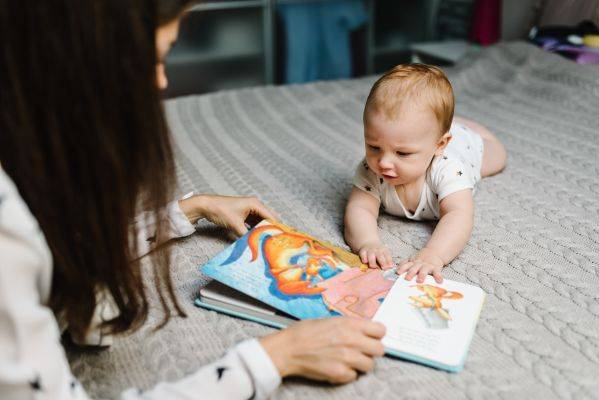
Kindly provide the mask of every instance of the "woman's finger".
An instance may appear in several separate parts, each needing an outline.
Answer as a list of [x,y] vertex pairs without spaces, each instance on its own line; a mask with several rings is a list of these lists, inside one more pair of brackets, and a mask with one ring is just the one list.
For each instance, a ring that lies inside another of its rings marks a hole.
[[354,369],[348,366],[342,362],[339,367],[335,368],[332,372],[331,370],[326,371],[329,375],[328,382],[335,384],[347,383],[353,381],[357,378],[358,374]]
[[341,361],[354,370],[366,373],[370,371],[374,368],[374,360],[370,357],[365,355],[361,352],[353,349],[345,348],[340,353],[342,359]]
[[248,229],[245,225],[244,221],[235,220],[230,224],[231,228],[235,233],[235,234],[239,236],[243,236],[246,232],[247,234]]
[[350,318],[349,323],[353,325],[356,329],[365,335],[372,338],[376,339],[380,339],[384,336],[386,332],[386,328],[382,323],[366,320],[355,318]]
[[338,335],[344,338],[344,344],[359,345],[363,339],[370,339],[380,343],[380,339],[382,339],[386,332],[386,328],[382,323],[353,317],[339,317],[334,321],[337,323],[336,327],[341,333]]
[[384,347],[380,339],[376,339],[371,337],[366,336],[360,333],[355,339],[352,347],[357,350],[366,355],[372,357],[379,357],[384,355]]
[[257,199],[254,199],[251,208],[251,212],[263,218],[263,219],[267,219],[278,220],[279,216],[274,212],[269,209]]

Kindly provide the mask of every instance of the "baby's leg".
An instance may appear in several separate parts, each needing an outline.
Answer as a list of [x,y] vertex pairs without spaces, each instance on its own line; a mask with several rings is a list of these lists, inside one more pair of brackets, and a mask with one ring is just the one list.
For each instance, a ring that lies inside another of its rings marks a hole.
[[495,135],[484,126],[474,121],[465,118],[454,116],[454,121],[466,126],[483,138],[484,150],[481,171],[481,176],[484,178],[501,172],[506,167],[507,154],[503,145]]

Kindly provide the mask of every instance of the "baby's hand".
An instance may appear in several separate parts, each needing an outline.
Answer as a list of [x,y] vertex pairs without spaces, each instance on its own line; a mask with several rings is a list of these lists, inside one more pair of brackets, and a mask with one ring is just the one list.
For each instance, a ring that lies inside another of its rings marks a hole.
[[402,261],[397,268],[397,274],[400,275],[405,272],[408,271],[405,277],[406,280],[410,280],[417,275],[417,283],[423,283],[427,275],[432,274],[435,280],[439,284],[443,282],[441,271],[444,266],[443,260],[432,251],[426,248],[424,248],[408,259]]
[[369,243],[364,245],[360,248],[358,252],[362,262],[366,264],[371,268],[376,268],[380,266],[383,269],[389,269],[394,267],[394,265],[391,254],[388,248],[379,243]]

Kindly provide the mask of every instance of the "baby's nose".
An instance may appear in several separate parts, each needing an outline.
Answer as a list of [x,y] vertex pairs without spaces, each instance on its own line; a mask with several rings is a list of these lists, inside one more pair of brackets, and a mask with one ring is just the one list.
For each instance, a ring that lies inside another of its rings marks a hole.
[[392,167],[393,165],[393,164],[390,159],[384,155],[379,159],[379,168],[384,169],[388,169]]

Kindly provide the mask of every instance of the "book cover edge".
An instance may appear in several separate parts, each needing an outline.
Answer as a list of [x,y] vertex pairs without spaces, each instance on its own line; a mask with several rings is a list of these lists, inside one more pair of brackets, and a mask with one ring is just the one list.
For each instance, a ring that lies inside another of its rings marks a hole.
[[202,302],[199,298],[196,298],[194,302],[195,305],[202,308],[232,316],[258,323],[278,329],[283,329],[287,327],[287,325],[281,324],[247,314],[235,311],[222,307]]

